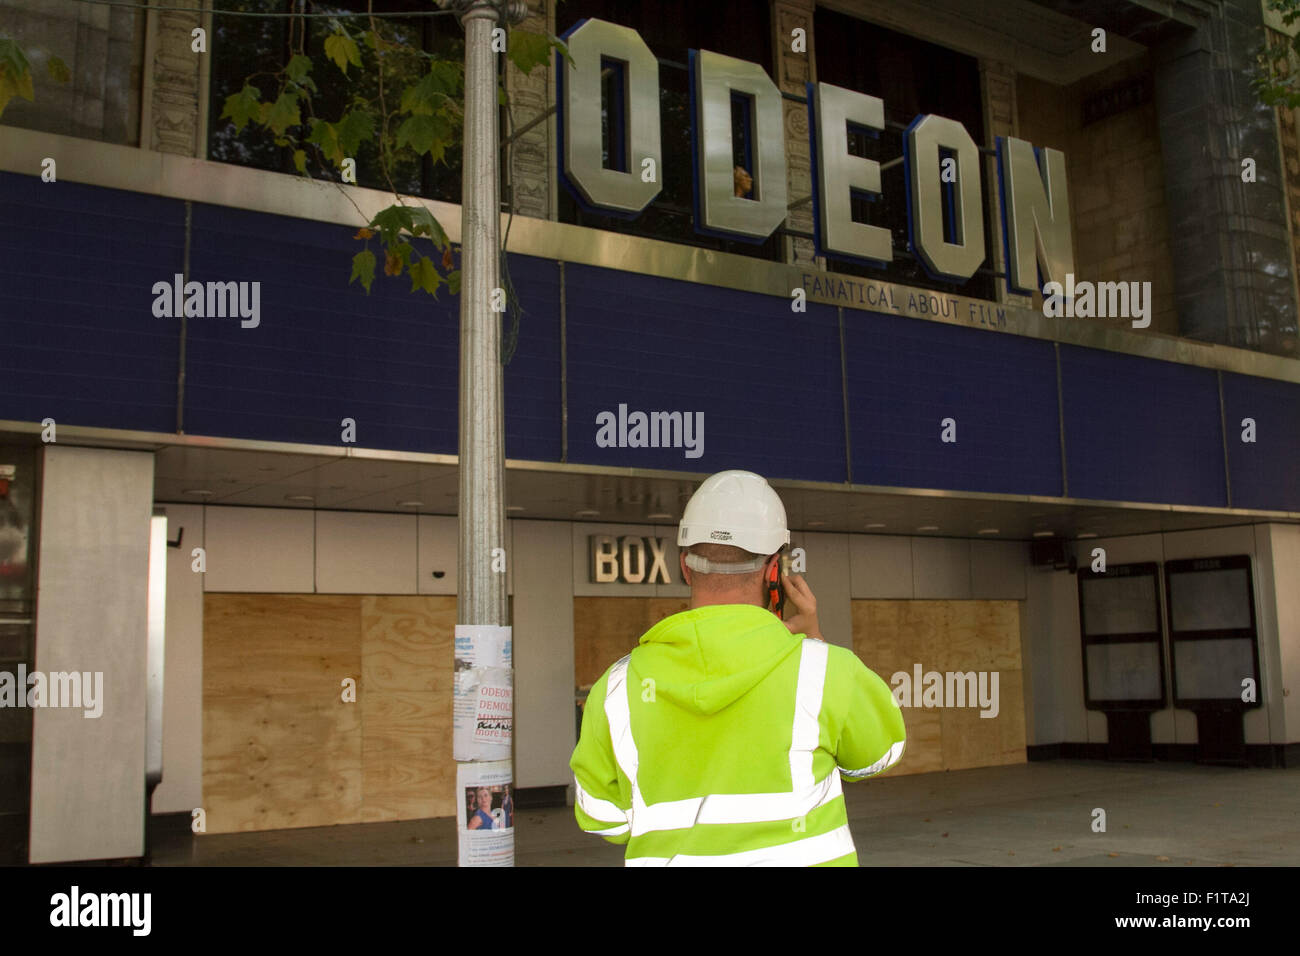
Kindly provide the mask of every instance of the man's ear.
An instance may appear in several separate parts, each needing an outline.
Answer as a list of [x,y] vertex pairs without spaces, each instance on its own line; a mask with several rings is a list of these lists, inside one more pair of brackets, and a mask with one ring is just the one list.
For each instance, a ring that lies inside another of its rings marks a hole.
[[686,550],[679,550],[679,564],[684,581],[689,587],[691,584],[691,570],[686,564],[685,560],[686,554]]

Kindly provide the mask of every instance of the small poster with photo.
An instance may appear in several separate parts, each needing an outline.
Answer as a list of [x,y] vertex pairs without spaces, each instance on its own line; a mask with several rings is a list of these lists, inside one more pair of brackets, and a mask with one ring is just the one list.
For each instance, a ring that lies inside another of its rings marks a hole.
[[514,809],[512,770],[509,760],[485,763],[458,764],[457,770],[459,862],[461,866],[513,866],[514,841],[513,837]]

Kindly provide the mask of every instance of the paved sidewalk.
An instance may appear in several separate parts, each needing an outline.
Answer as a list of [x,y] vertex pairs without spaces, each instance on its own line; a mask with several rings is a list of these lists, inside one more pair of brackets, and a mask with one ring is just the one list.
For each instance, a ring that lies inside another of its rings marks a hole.
[[[1125,764],[1063,760],[965,771],[882,778],[845,786],[849,820],[863,866],[1075,866],[1300,865],[1300,769],[1233,769],[1181,764]],[[159,837],[154,850],[154,865],[307,865],[450,866],[457,862],[454,821],[442,819],[235,834]],[[623,849],[579,831],[569,808],[518,811],[515,860],[519,866],[621,866]],[[1106,833],[1092,832],[1094,807],[1106,811]]]

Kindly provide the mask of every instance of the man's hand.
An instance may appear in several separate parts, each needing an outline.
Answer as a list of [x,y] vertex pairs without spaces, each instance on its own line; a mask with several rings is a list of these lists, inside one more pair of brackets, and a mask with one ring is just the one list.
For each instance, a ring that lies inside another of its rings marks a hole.
[[797,612],[794,616],[788,618],[784,622],[792,634],[804,633],[811,638],[823,640],[816,613],[816,599],[807,583],[801,575],[782,575],[782,583],[785,590],[787,602],[793,606]]

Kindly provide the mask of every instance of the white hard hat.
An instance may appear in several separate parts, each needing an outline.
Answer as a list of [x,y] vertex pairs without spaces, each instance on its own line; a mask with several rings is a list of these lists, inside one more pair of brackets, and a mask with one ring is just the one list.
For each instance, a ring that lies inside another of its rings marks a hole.
[[742,470],[729,470],[712,475],[705,480],[688,501],[679,526],[678,547],[684,547],[699,543],[714,543],[734,546],[761,556],[773,555],[790,541],[785,509],[778,495],[760,475]]

